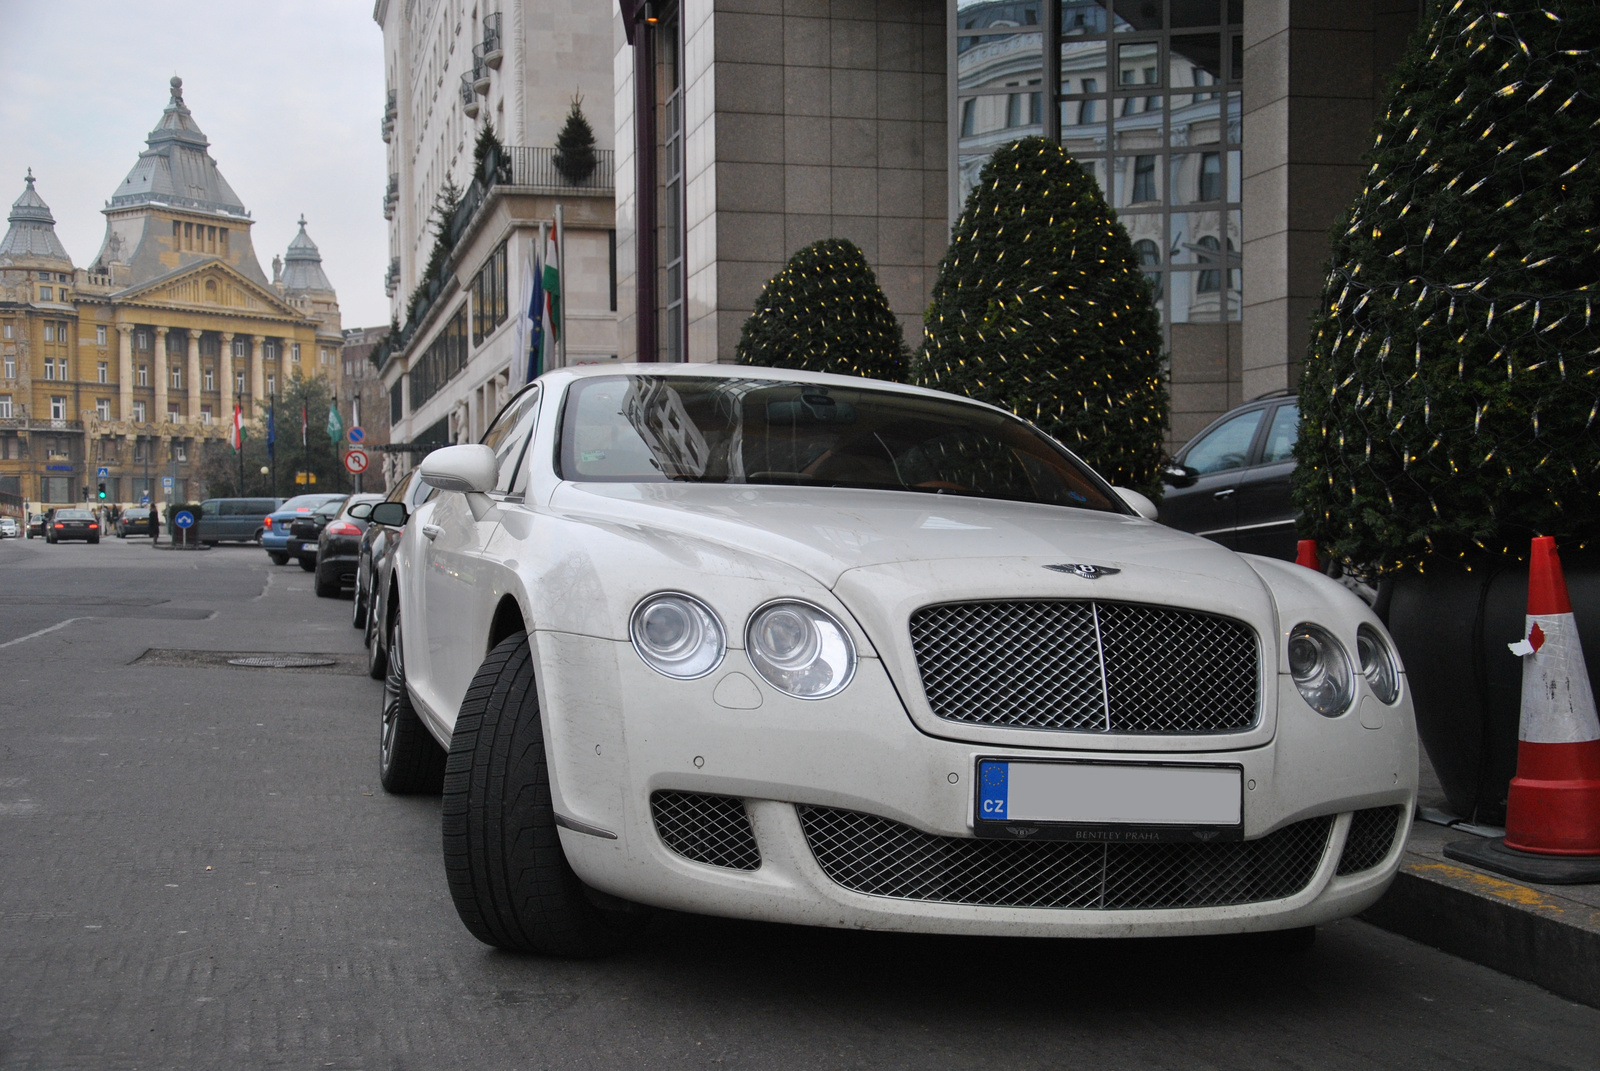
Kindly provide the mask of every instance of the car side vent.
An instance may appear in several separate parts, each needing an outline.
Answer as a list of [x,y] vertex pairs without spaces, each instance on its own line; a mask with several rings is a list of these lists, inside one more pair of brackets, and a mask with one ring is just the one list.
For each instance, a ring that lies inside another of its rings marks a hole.
[[657,791],[651,795],[651,809],[658,835],[670,850],[694,862],[736,870],[753,871],[760,868],[761,857],[743,801],[736,797],[672,791]]

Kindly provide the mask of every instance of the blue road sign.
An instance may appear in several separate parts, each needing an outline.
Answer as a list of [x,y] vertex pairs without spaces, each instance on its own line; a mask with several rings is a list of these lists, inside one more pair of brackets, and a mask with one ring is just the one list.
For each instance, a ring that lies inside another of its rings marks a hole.
[[149,491],[143,491],[141,495],[140,505],[148,505],[150,502]]
[[187,529],[193,525],[195,519],[192,513],[186,510],[178,512],[173,519],[175,525],[181,529]]
[[162,476],[161,481],[162,487],[164,491],[169,493],[173,490],[174,484],[174,479],[170,476]]
[[102,479],[109,477],[109,468],[102,466],[97,469],[97,477]]
[[364,432],[362,428],[358,426],[352,426],[348,432],[349,441],[354,444],[358,444],[362,442],[364,438]]

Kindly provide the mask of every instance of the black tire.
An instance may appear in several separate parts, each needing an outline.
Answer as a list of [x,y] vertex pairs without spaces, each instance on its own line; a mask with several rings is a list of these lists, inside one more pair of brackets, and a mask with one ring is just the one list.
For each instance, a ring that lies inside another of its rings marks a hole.
[[[463,700],[453,734],[446,770],[442,811],[443,846],[448,884],[457,912],[467,929],[482,942],[505,950],[587,958],[612,952],[633,938],[649,918],[644,911],[589,891],[566,862],[555,821],[531,654],[526,633],[516,633],[496,646],[479,668]],[[600,901],[618,905],[619,909],[599,907]]]
[[268,551],[268,556],[271,562],[275,565],[281,566],[287,564],[289,556],[285,553]]
[[[438,794],[444,778],[446,754],[424,727],[409,697],[405,682],[403,653],[397,653],[388,660],[388,670],[384,678],[382,718],[380,734],[380,781],[385,791],[394,794]],[[390,631],[390,645],[395,652],[400,652],[401,624],[397,607]]]
[[314,566],[315,570],[314,592],[318,597],[329,598],[334,598],[339,596],[341,592],[341,585],[335,573],[330,580],[326,570]]
[[316,562],[315,558],[298,557],[298,562],[303,571],[311,572],[316,569]]
[[97,545],[100,541],[99,536],[89,537],[88,542],[92,545]]
[[262,544],[264,535],[264,529],[258,529],[254,535],[252,541],[255,545],[259,546]]
[[385,678],[388,660],[383,641],[384,630],[382,626],[381,605],[369,609],[365,634],[367,657],[367,671],[371,678],[380,680]]

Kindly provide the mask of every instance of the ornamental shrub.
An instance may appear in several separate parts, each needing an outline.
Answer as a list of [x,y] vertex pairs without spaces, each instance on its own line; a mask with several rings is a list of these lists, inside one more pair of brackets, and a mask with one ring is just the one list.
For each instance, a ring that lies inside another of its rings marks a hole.
[[984,166],[954,228],[925,319],[925,338],[916,377],[919,384],[987,401],[1029,419],[1060,440],[1113,483],[1160,497],[1158,470],[1168,416],[1161,329],[1149,287],[1129,238],[1091,175],[1054,143],[1034,136],[998,150]]
[[572,101],[570,111],[557,137],[553,163],[558,172],[571,184],[580,185],[591,176],[598,164],[595,150],[596,138],[593,129],[581,111],[581,97],[575,96]]
[[1377,124],[1365,187],[1334,230],[1332,256],[1300,389],[1302,416],[1294,489],[1303,531],[1348,565],[1387,572],[1432,560],[1525,555],[1532,534],[1554,535],[1566,546],[1594,539],[1600,526],[1599,323],[1594,300],[1600,265],[1596,188],[1600,183],[1600,69],[1591,50],[1600,39],[1600,7],[1587,0],[1496,3],[1448,0],[1437,3],[1397,69],[1386,113]]
[[895,380],[904,378],[907,358],[902,329],[861,250],[848,239],[821,239],[799,250],[764,287],[742,329],[736,352],[738,363]]

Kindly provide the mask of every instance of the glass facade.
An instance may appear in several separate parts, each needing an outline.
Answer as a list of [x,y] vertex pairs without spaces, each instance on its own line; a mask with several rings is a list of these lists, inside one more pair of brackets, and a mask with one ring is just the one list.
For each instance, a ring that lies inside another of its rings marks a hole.
[[1126,228],[1156,292],[1163,325],[1237,322],[1241,312],[1240,220],[1242,0],[1052,0],[968,0],[956,0],[956,111],[958,192],[962,203],[992,151],[1022,136],[1052,136],[1095,177]]

